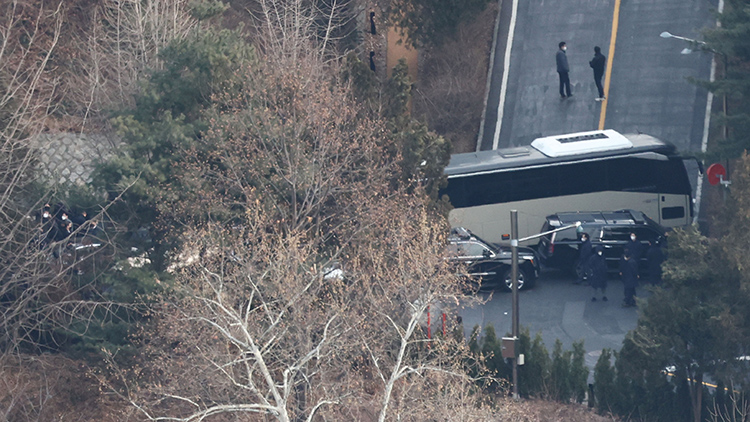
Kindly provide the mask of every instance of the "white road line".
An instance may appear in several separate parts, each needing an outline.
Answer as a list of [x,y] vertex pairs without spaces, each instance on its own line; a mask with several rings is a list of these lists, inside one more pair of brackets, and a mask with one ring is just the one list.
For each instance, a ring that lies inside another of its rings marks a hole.
[[504,108],[504,103],[507,90],[511,51],[514,37],[514,33],[516,22],[518,0],[513,0],[512,12],[505,53],[503,73],[500,96],[498,104],[498,113],[493,141],[493,150],[498,148],[499,139],[502,123]]
[[[708,139],[713,99],[713,93],[709,91],[707,98],[707,104],[704,119],[704,126],[701,147],[701,152],[705,153],[707,150]],[[700,208],[702,197],[703,175],[699,172],[697,177],[694,216],[693,223],[697,224],[700,212]],[[716,56],[715,53],[712,59],[709,79],[710,83],[715,81],[716,63]],[[719,14],[723,13],[724,0],[720,0],[717,9]],[[720,22],[717,21],[717,26],[720,26]]]
[[502,0],[498,0],[498,12],[495,23],[493,36],[493,40],[490,54],[487,78],[486,82],[485,95],[482,114],[481,118],[480,127],[475,150],[477,152],[481,151],[481,146],[484,136],[487,107],[489,99],[492,76],[494,69],[494,63],[500,22],[502,6]]

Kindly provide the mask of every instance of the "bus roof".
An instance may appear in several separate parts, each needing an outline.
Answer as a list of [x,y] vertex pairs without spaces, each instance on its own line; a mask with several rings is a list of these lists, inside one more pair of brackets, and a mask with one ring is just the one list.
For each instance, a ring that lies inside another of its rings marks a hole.
[[675,145],[644,134],[628,134],[622,135],[612,129],[538,138],[533,141],[531,145],[501,149],[458,154],[453,154],[449,163],[444,172],[448,177],[475,173],[499,171],[533,166],[561,164],[568,162],[617,156],[641,156],[654,159],[665,159],[648,153],[656,153],[667,156],[676,154]]

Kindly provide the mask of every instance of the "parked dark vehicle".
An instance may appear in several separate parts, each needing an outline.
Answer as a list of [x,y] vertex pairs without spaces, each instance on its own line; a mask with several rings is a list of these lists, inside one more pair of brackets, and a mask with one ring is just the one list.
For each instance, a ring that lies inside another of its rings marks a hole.
[[540,232],[545,232],[580,221],[582,226],[576,228],[572,228],[542,236],[537,246],[537,251],[542,264],[546,267],[557,268],[575,272],[581,243],[581,233],[588,233],[592,247],[602,246],[609,272],[618,272],[619,260],[630,240],[630,234],[634,232],[641,247],[642,254],[639,261],[639,268],[642,273],[647,272],[646,253],[649,247],[649,242],[660,241],[662,248],[666,248],[666,229],[662,226],[641,212],[632,210],[608,211],[591,212],[562,212],[548,216]]
[[[453,228],[449,237],[448,251],[448,259],[453,263],[465,265],[466,276],[470,279],[473,288],[488,289],[493,289],[501,286],[508,290],[512,289],[511,268],[511,247],[503,246],[489,243],[476,236],[468,230],[463,228]],[[534,286],[539,270],[539,263],[533,249],[525,247],[518,247],[518,261],[519,265],[518,282],[519,290],[527,290]]]

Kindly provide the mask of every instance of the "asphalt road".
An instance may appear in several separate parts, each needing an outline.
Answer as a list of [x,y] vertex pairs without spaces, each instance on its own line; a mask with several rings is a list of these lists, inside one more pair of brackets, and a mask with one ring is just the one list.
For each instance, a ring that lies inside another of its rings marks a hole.
[[[708,92],[687,81],[689,77],[706,80],[710,77],[711,53],[680,54],[689,45],[681,40],[659,38],[662,31],[689,38],[700,39],[702,30],[716,24],[711,12],[718,7],[718,0],[517,0],[514,11],[514,0],[502,0],[497,39],[484,122],[477,149],[483,150],[529,144],[536,137],[597,129],[604,116],[604,128],[626,133],[641,132],[674,143],[685,156],[700,151],[703,140]],[[586,363],[592,370],[603,348],[619,350],[626,333],[637,325],[637,309],[619,307],[624,294],[620,280],[609,280],[608,302],[591,302],[591,288],[571,284],[573,280],[557,272],[545,272],[534,289],[520,294],[520,325],[530,328],[532,337],[539,331],[549,351],[558,338],[568,350],[574,341],[582,339],[587,352]],[[475,325],[482,327],[492,324],[500,336],[511,331],[511,294],[497,291],[486,304],[460,310],[467,337]],[[598,96],[589,64],[596,44],[607,57],[611,73],[607,103],[594,102],[594,98]],[[559,41],[567,41],[573,99],[560,100],[555,60]],[[612,37],[615,7],[618,3],[618,29]],[[688,166],[692,180],[697,179],[697,170]],[[646,289],[638,288],[641,297],[647,297]]]
[[[701,29],[713,26],[712,10],[716,8],[718,0],[621,0],[615,42],[611,43],[615,2],[600,0],[518,0],[516,15],[512,16],[513,0],[503,0],[483,133],[478,146],[481,150],[529,144],[536,137],[598,129],[603,103],[593,101],[597,94],[589,61],[593,56],[593,46],[598,45],[607,57],[611,72],[604,127],[625,133],[642,132],[675,143],[682,152],[700,151],[705,117],[707,91],[688,82],[685,78],[709,79],[711,53],[680,54],[688,44],[684,41],[660,38],[659,34],[664,31],[690,38],[701,39]],[[561,100],[558,91],[558,78],[555,65],[555,55],[559,41],[567,41],[573,99]],[[507,39],[511,39],[509,61],[505,63]],[[506,88],[502,89],[503,72],[508,72]],[[500,126],[497,126],[498,109],[502,109]]]
[[[619,351],[626,333],[637,325],[637,308],[622,308],[623,292],[622,282],[615,278],[610,278],[607,290],[608,302],[591,301],[593,291],[589,286],[574,285],[572,277],[558,271],[548,270],[543,272],[535,287],[528,291],[522,291],[519,295],[519,323],[521,327],[528,327],[533,338],[539,332],[550,353],[556,340],[560,339],[565,349],[570,350],[574,341],[583,340],[586,353],[586,364],[592,370],[603,348],[607,348]],[[467,339],[476,325],[483,328],[491,324],[499,337],[511,333],[512,311],[512,294],[498,290],[491,293],[481,293],[488,300],[485,304],[462,308],[459,312],[462,318]],[[637,290],[638,297],[648,298],[648,291],[640,286]]]

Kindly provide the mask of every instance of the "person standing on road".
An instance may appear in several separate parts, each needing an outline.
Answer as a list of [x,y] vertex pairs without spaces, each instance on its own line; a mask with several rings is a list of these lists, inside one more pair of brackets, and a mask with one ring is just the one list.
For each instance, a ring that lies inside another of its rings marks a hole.
[[640,261],[644,256],[644,248],[641,242],[637,239],[637,235],[631,231],[630,236],[630,240],[626,243],[625,249],[629,250],[632,257],[636,263],[636,269],[640,270]]
[[562,100],[572,96],[569,77],[569,67],[566,53],[567,47],[565,42],[561,41],[559,44],[559,49],[556,54],[556,60],[557,70],[559,77],[559,89]]
[[599,96],[594,100],[598,101],[602,101],[607,98],[604,95],[604,90],[602,84],[602,79],[606,62],[606,57],[602,54],[599,45],[594,47],[595,54],[592,60],[589,62],[590,66],[593,70],[595,83],[597,87]]
[[577,278],[575,284],[581,284],[586,280],[589,273],[589,260],[593,254],[593,248],[587,233],[583,233],[581,236],[581,244],[579,248],[579,255],[576,267],[576,272]]
[[623,255],[620,260],[620,274],[624,289],[624,300],[622,306],[625,307],[634,307],[635,305],[636,288],[638,284],[638,265],[637,261],[633,256],[630,250],[626,248]]
[[594,254],[590,257],[588,266],[589,268],[589,282],[594,291],[593,293],[592,302],[596,301],[596,295],[598,290],[601,290],[602,301],[609,301],[606,296],[607,278],[607,267],[605,258],[603,254],[603,248],[600,246],[596,246]]
[[653,285],[660,285],[662,281],[662,270],[661,266],[665,258],[659,239],[656,239],[650,246],[646,253],[647,266],[648,270],[648,281]]

